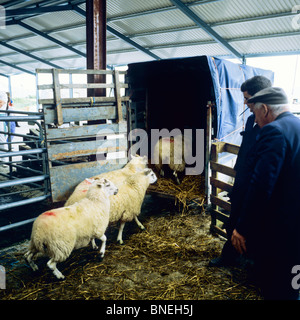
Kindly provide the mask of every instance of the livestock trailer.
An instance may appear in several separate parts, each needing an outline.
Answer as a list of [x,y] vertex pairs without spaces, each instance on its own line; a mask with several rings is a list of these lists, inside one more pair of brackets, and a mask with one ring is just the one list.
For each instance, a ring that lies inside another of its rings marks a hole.
[[[131,111],[129,125],[131,131],[138,128],[144,129],[150,138],[153,129],[166,129],[170,132],[177,127],[183,134],[185,129],[190,129],[193,133],[193,154],[197,156],[197,148],[200,144],[205,156],[205,166],[203,172],[208,179],[208,164],[210,149],[210,141],[215,140],[240,145],[241,141],[240,133],[243,129],[250,112],[244,102],[243,94],[240,89],[242,82],[256,75],[263,75],[272,80],[274,75],[272,71],[255,68],[241,64],[236,64],[228,61],[207,56],[189,58],[164,60],[130,64],[127,71],[128,94],[131,100],[130,107]],[[206,139],[197,141],[196,131],[203,129]],[[225,162],[233,157],[225,153],[219,156],[219,161]]]
[[[183,133],[189,129],[194,139],[201,130],[200,140],[193,139],[194,154],[200,147],[205,164],[200,175],[206,178],[206,194],[209,189],[208,177],[209,170],[210,142],[214,140],[239,145],[241,141],[240,133],[243,129],[249,113],[244,103],[240,87],[245,80],[255,75],[263,75],[273,80],[273,72],[206,56],[164,60],[130,64],[127,71],[107,70],[79,70],[41,69],[37,70],[39,101],[43,108],[39,114],[44,129],[42,142],[47,156],[44,171],[51,190],[52,202],[64,202],[79,182],[102,172],[118,169],[125,165],[131,152],[137,151],[141,154],[148,149],[147,155],[151,159],[151,136],[154,130],[166,129],[170,132],[175,128]],[[147,139],[147,146],[141,150],[132,148],[142,142],[131,138],[136,130],[143,130]],[[219,154],[218,159],[224,162],[226,151]],[[45,75],[50,75],[51,81],[45,82],[41,81]],[[99,83],[96,79],[100,77],[106,77],[106,83]],[[91,76],[94,80],[90,81]]]

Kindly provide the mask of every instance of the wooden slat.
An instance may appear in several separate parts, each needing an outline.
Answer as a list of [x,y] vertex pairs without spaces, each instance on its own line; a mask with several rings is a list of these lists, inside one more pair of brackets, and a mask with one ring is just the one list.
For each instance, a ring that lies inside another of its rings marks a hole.
[[48,145],[48,157],[50,161],[54,160],[58,160],[76,157],[81,156],[85,156],[95,154],[114,152],[127,151],[127,139],[122,139],[106,140],[101,140],[103,141],[98,140],[78,142],[73,142],[60,144]]
[[216,196],[212,195],[211,194],[210,200],[211,198],[211,201],[214,205],[219,206],[226,210],[226,211],[231,212],[231,204],[228,202]]
[[63,117],[62,110],[61,99],[59,83],[59,77],[57,71],[57,69],[53,69],[52,71],[54,88],[54,97],[56,112],[57,117],[56,118],[56,122],[58,125],[62,125],[63,123]]
[[50,177],[52,193],[52,198],[54,202],[66,201],[77,185],[85,179],[99,174],[124,167],[125,159],[122,159],[118,162],[113,164],[109,161],[97,161],[81,163],[59,166],[51,168],[51,173]]
[[210,184],[215,187],[223,190],[224,191],[231,192],[233,187],[233,185],[227,183],[219,180],[212,177],[210,179]]
[[239,146],[234,144],[226,143],[225,146],[224,151],[227,152],[237,155],[239,151],[240,147]]
[[[60,88],[63,89],[80,89],[99,88],[115,88],[115,85],[112,83],[108,84],[98,83],[91,83],[89,84],[60,84]],[[45,85],[39,85],[36,87],[40,90],[47,90],[52,89],[54,88],[53,84],[49,84]],[[128,84],[120,83],[119,82],[119,86],[122,88],[128,88]]]
[[[95,74],[106,75],[104,74],[110,75],[108,74],[112,75],[114,71],[110,70],[103,70],[85,69],[81,70],[75,69],[54,69],[58,71],[57,72],[57,73],[64,74]],[[36,73],[52,73],[52,71],[53,69],[36,69]]]
[[216,219],[222,221],[224,223],[228,222],[229,216],[217,210],[214,210],[214,213],[216,217]]
[[97,125],[91,125],[77,126],[66,128],[52,128],[47,130],[46,134],[48,142],[59,140],[65,140],[70,139],[83,138],[99,136],[116,133],[117,134],[124,133],[122,134],[127,134],[127,127],[126,123],[121,123],[119,124],[101,124],[101,126]]
[[[103,75],[108,74],[106,75],[111,75],[113,74],[113,70],[104,70],[86,69],[57,69],[59,74],[98,74]],[[44,73],[42,74],[48,73],[52,73],[52,70],[54,69],[36,69],[36,73]],[[120,74],[127,74],[127,71],[119,71]]]
[[[115,102],[115,98],[113,97],[92,97],[93,100],[90,99],[92,98],[90,97],[83,97],[81,98],[63,98],[61,99],[61,103],[62,105],[67,104],[72,105],[70,104],[79,103],[91,103],[91,101],[94,103],[94,104],[99,103],[113,103]],[[51,105],[55,104],[55,103],[54,99],[39,99],[39,103],[42,104],[47,105]],[[121,97],[121,101],[124,102],[129,101],[130,98],[126,96],[125,97]]]
[[[66,123],[75,121],[96,120],[103,120],[107,119],[114,120],[117,118],[117,112],[116,107],[112,106],[107,107],[97,107],[75,108],[63,108],[62,112],[64,121]],[[45,109],[44,111],[45,123],[48,124],[56,122],[56,114],[55,110],[51,109]]]
[[227,238],[227,236],[226,232],[222,229],[215,225],[212,225],[211,227],[211,231],[221,235],[222,236],[226,238]]
[[234,177],[235,177],[236,173],[234,169],[224,165],[217,163],[213,161],[210,162],[211,168],[212,170],[229,176]]
[[115,96],[117,105],[118,115],[118,122],[119,122],[123,121],[122,106],[121,95],[120,90],[119,73],[116,69],[114,72],[114,76],[115,92]]

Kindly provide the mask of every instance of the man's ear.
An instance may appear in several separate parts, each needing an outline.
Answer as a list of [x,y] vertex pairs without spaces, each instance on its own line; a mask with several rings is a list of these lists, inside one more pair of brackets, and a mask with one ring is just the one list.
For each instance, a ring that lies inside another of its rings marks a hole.
[[269,113],[269,108],[266,104],[262,104],[263,112],[264,112],[264,116],[267,117]]

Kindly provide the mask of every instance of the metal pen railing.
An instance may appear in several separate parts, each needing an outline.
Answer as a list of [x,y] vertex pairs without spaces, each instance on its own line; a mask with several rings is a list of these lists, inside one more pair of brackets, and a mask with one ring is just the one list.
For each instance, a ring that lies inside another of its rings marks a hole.
[[[0,135],[3,135],[0,144],[0,216],[1,211],[41,201],[51,197],[46,145],[44,135],[44,129],[42,124],[43,118],[43,114],[38,112],[32,112],[9,110],[0,110],[0,122],[7,124],[0,127],[4,129],[5,125],[7,130],[0,130]],[[12,132],[10,123],[15,122],[21,123],[21,127],[30,124],[37,127],[36,135],[20,132]],[[0,227],[0,232],[25,224],[32,222],[35,218],[27,219],[23,216],[19,218],[23,220]]]

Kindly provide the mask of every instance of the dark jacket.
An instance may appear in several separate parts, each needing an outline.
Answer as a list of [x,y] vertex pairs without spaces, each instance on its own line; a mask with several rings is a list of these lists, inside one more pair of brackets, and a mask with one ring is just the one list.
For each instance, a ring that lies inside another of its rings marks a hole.
[[[291,263],[295,263],[300,264],[300,145],[300,120],[289,112],[284,112],[276,118],[276,120],[263,127],[260,131],[256,145],[253,159],[248,164],[251,170],[248,186],[241,213],[240,213],[236,228],[239,233],[246,237],[255,250],[263,255],[267,252],[270,256],[275,255],[280,255],[280,261],[287,259]],[[284,257],[280,254],[284,253]]]
[[259,126],[254,124],[255,117],[253,114],[248,117],[245,128],[245,131],[241,132],[243,137],[236,163],[234,168],[236,171],[236,175],[232,191],[230,195],[231,203],[231,212],[230,217],[228,223],[226,227],[227,233],[230,239],[232,232],[235,228],[241,210],[244,202],[244,198],[247,190],[247,184],[243,183],[246,181],[249,181],[249,176],[251,172],[248,166],[249,161],[251,164],[250,158],[253,157],[257,136],[260,130]]

